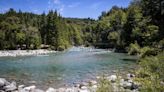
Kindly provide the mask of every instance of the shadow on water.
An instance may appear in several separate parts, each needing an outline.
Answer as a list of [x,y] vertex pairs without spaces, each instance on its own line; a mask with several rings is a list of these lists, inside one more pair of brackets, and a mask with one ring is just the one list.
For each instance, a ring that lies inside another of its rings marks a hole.
[[120,60],[127,61],[132,61],[136,62],[137,60],[137,59],[125,58]]

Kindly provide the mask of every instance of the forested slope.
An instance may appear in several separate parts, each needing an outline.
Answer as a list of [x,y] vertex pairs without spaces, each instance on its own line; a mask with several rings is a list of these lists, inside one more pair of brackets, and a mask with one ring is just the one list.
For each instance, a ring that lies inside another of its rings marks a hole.
[[90,23],[94,23],[94,20],[90,19],[81,19],[69,18],[65,18],[61,17],[59,13],[56,12],[58,11],[52,11],[52,10],[47,14],[44,13],[40,15],[35,14],[26,12],[21,12],[21,10],[18,12],[17,13],[14,9],[10,9],[9,11],[4,14],[1,14],[0,17],[0,49],[36,49],[40,48],[41,44],[48,45],[49,45],[51,49],[58,50],[63,50],[73,45],[78,46],[84,44],[85,34],[84,34],[86,26],[92,24]]

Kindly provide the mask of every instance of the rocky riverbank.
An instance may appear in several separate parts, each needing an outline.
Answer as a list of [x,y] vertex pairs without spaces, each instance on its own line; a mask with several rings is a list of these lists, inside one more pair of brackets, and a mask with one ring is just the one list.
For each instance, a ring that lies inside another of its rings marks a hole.
[[28,56],[39,55],[43,55],[51,53],[55,53],[57,51],[48,50],[40,49],[38,50],[8,50],[0,51],[0,57],[9,57],[7,56],[11,57],[22,56]]
[[[0,78],[0,92],[97,92],[97,90],[102,89],[102,85],[100,81],[101,81],[101,77],[97,77],[97,80],[91,80],[87,82],[83,83],[74,83],[74,86],[70,87],[64,87],[56,89],[55,89],[51,87],[50,87],[46,90],[45,91],[37,88],[35,85],[28,86],[22,85],[17,85],[14,81],[10,83],[11,82],[9,82],[5,79],[4,78]],[[136,82],[134,82],[135,75],[131,74],[127,74],[126,78],[123,78],[120,76],[113,75],[104,77],[102,77],[110,83],[111,84],[107,86],[110,86],[111,90],[110,92],[139,92],[139,90],[140,84]]]

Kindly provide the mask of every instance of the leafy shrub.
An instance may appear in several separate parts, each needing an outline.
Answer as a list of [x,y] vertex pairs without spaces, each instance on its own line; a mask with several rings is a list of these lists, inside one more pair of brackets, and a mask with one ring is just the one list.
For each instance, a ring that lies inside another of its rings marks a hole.
[[139,64],[140,66],[139,70],[137,72],[137,76],[138,76],[137,80],[142,84],[141,92],[163,92],[164,88],[163,84],[161,84],[164,80],[164,52],[160,53],[160,54],[156,56],[152,56],[146,57],[141,59]]
[[140,57],[142,58],[147,56],[156,55],[158,51],[159,50],[157,50],[154,48],[152,48],[147,46],[142,48],[141,47],[139,54]]
[[137,42],[133,43],[135,44],[131,43],[128,49],[128,54],[132,55],[136,55],[140,53],[140,47]]
[[100,77],[98,88],[96,92],[113,92],[114,89],[113,88],[111,82],[104,77],[102,77],[101,79]]

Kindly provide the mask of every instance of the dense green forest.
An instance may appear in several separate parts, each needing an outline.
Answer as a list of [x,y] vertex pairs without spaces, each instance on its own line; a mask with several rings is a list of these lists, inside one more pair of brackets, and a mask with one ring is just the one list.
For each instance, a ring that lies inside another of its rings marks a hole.
[[91,19],[84,19],[66,18],[62,18],[59,13],[56,12],[58,11],[54,11],[50,10],[48,14],[42,13],[44,14],[39,15],[31,13],[23,12],[21,12],[21,10],[18,12],[11,8],[9,11],[4,14],[1,14],[0,17],[0,49],[37,49],[41,47],[41,44],[47,45],[51,46],[48,48],[55,50],[63,50],[73,45],[78,46],[83,44],[84,43],[85,35],[83,30],[85,30],[85,27],[95,22],[95,20]]
[[[131,54],[135,54],[141,52],[137,49],[144,47],[143,49],[151,51],[153,50],[157,51],[164,48],[164,30],[163,32],[164,22],[163,13],[164,13],[162,5],[163,5],[163,2],[158,0],[154,1],[150,0],[135,0],[126,8],[122,8],[114,6],[108,11],[102,13],[98,20],[94,20],[89,18],[84,19],[72,18],[64,18],[56,11],[49,10],[48,15],[44,13],[40,15],[26,12],[21,12],[20,9],[17,13],[15,10],[11,9],[7,12],[3,14],[0,14],[0,49],[36,49],[41,47],[41,44],[49,45],[51,49],[58,50],[62,50],[66,49],[71,46],[75,45],[76,46],[83,45],[88,46],[92,45],[98,48],[115,48],[115,51],[122,52],[127,52],[127,51]],[[155,54],[158,52],[154,52],[150,54]]]

